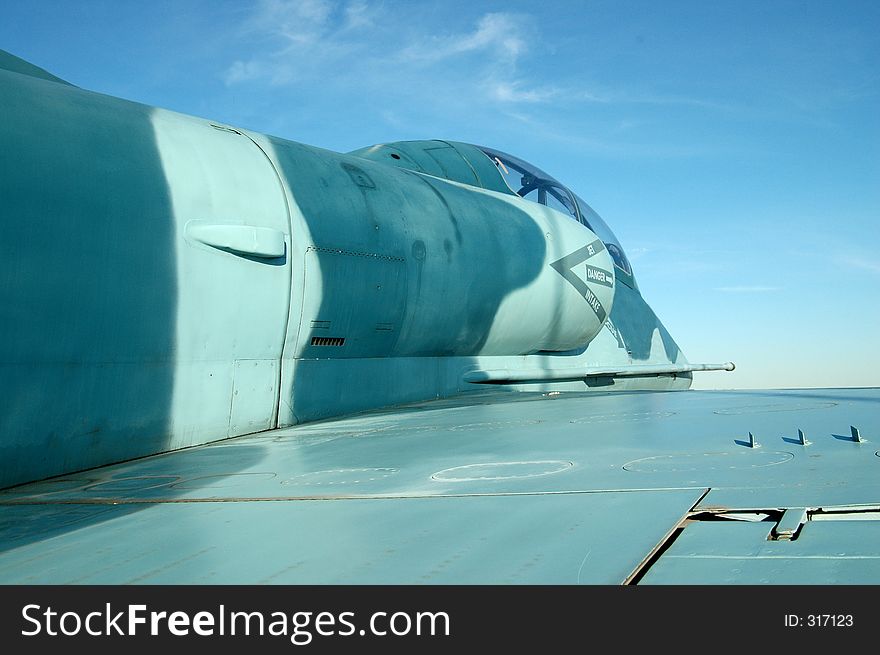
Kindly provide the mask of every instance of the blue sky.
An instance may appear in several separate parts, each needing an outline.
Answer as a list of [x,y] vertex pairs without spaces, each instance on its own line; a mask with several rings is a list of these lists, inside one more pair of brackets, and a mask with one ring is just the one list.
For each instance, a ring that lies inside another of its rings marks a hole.
[[880,2],[469,2],[324,0],[84,2],[6,2],[0,27],[0,46],[82,87],[337,150],[402,139],[445,138],[490,145],[529,160],[567,183],[607,220],[629,254],[643,293],[692,362],[736,361],[736,372],[698,374],[695,386],[705,388],[863,386],[880,384],[880,85]]

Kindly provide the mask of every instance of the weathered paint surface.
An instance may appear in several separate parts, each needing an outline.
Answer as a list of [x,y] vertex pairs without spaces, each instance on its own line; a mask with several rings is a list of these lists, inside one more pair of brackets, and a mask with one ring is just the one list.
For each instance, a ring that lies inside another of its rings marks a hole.
[[[266,429],[401,403],[480,391],[465,379],[469,371],[506,368],[553,371],[574,366],[643,363],[687,363],[636,290],[609,273],[615,267],[602,241],[590,229],[567,216],[512,194],[492,162],[472,145],[434,141],[400,155],[405,167],[361,153],[336,153],[82,90],[4,52],[0,60],[0,185],[4,234],[0,272],[0,392],[7,408],[0,417],[0,487]],[[687,388],[688,374],[625,379],[552,380],[508,389]],[[607,273],[589,277],[587,265]]]
[[0,191],[3,232],[0,247],[0,396],[4,400],[0,421],[0,486],[166,450],[171,446],[169,423],[174,381],[175,328],[178,304],[177,242],[167,177],[159,154],[149,108],[28,75],[0,70]]
[[[0,542],[0,583],[294,582],[510,583],[880,583],[879,390],[667,394],[656,391],[689,388],[691,366],[639,291],[604,223],[578,199],[591,227],[513,194],[490,159],[474,146],[446,141],[403,142],[339,154],[85,91],[0,51],[0,220],[0,398]],[[366,410],[373,412],[306,425],[293,425]]]
[[[868,509],[880,507],[880,391],[873,389],[788,392],[588,393],[539,394],[483,393],[267,432],[15,488],[0,493],[0,582],[111,583],[619,583],[635,577],[639,583],[785,582],[868,583],[880,582],[880,540]],[[791,540],[767,541],[786,509],[807,509],[810,518]],[[716,517],[761,511],[768,518],[755,524]],[[855,424],[866,441],[857,443],[843,439]],[[761,449],[743,445],[748,430],[760,437]],[[672,545],[654,561],[650,555],[673,536]],[[797,444],[798,427],[810,435],[810,446]],[[826,517],[836,510],[842,520],[819,522],[819,509]]]
[[290,223],[282,184],[267,156],[249,137],[219,125],[162,110],[153,110],[151,120],[163,168],[167,177],[174,219],[178,294],[174,327],[173,386],[169,433],[173,448],[203,443],[221,435],[235,436],[275,427],[280,361],[290,302]]

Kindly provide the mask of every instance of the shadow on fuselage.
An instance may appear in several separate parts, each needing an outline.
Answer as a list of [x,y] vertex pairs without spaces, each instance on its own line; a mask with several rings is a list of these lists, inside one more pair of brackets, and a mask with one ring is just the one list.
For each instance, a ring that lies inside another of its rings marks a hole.
[[[311,243],[296,245],[306,253],[300,358],[296,360],[291,398],[281,399],[291,405],[297,422],[448,395],[459,390],[461,372],[475,366],[475,356],[482,354],[504,298],[535,280],[544,266],[547,247],[544,234],[532,217],[511,203],[480,191],[432,177],[358,158],[273,139],[281,171],[307,223]],[[333,337],[340,347],[326,347],[320,337]],[[499,354],[524,354],[513,350]]]
[[614,325],[619,332],[634,362],[644,362],[660,354],[656,352],[652,353],[652,348],[655,332],[659,334],[665,356],[668,362],[677,362],[681,351],[677,344],[639,292],[619,282],[616,288],[614,304],[610,316]]
[[150,108],[53,82],[0,69],[0,90],[4,99],[0,127],[0,191],[3,233],[0,243],[0,392],[4,407],[0,417],[0,487],[166,450],[172,393],[177,284],[172,206],[150,119]]

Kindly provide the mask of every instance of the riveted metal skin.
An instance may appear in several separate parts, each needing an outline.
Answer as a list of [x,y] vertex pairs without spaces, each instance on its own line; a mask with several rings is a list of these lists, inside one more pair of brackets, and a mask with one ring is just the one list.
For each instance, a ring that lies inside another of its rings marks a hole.
[[604,236],[594,213],[588,223],[517,195],[479,147],[448,141],[403,142],[338,153],[79,89],[26,62],[0,51],[0,313],[0,583],[880,583],[879,393],[877,389],[662,393],[689,388],[693,371],[732,369],[733,364],[690,364],[643,298],[616,239]]
[[514,371],[511,379],[498,381],[510,389],[677,389],[689,387],[691,366],[634,287],[616,283],[615,266],[603,241],[579,221],[510,192],[492,161],[473,145],[434,141],[406,150],[399,160],[365,152],[341,154],[80,89],[6,52],[0,56],[0,89],[4,98],[0,127],[0,183],[3,229],[0,301],[5,316],[0,326],[0,390],[6,409],[0,417],[0,487],[239,435],[413,401],[480,391],[480,371]]

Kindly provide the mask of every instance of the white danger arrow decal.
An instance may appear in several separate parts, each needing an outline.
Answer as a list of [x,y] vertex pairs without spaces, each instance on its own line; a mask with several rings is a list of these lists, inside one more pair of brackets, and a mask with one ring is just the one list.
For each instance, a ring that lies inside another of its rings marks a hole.
[[[593,242],[551,263],[550,266],[566,279],[585,299],[603,324],[607,316],[606,311],[599,300],[586,284],[572,269],[582,263],[588,260],[606,248],[602,240],[598,239]],[[593,269],[591,280],[609,287],[613,287],[613,276],[607,271],[593,267],[587,267]]]

